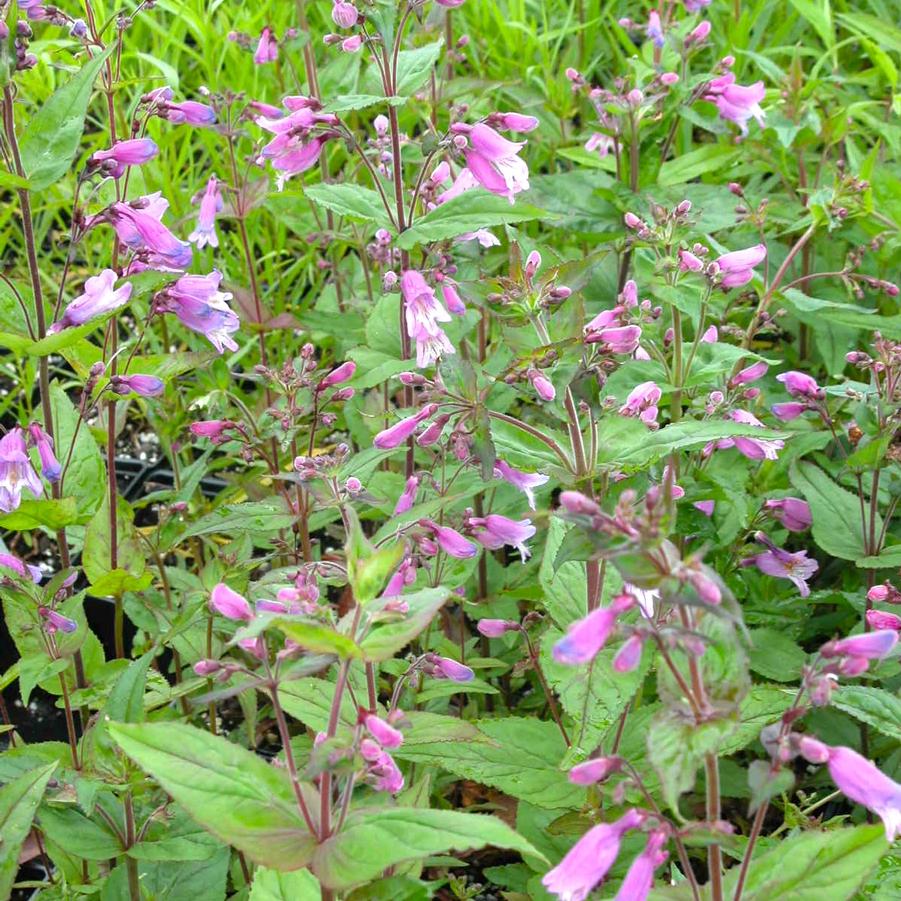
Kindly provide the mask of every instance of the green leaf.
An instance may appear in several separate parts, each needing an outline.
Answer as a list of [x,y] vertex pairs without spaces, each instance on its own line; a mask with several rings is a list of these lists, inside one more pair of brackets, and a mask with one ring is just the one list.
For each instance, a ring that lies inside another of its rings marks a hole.
[[286,636],[307,650],[320,653],[333,654],[342,658],[355,658],[360,656],[360,648],[352,639],[337,632],[333,629],[319,624],[284,618],[274,619],[273,624],[279,628]]
[[658,184],[665,186],[677,185],[695,179],[704,174],[715,171],[725,171],[740,155],[740,149],[724,144],[708,144],[688,153],[678,156],[662,165],[658,175]]
[[462,851],[492,846],[543,859],[531,844],[500,820],[492,816],[451,811],[396,807],[388,808],[360,809],[351,814],[341,831],[318,847],[314,853],[313,869],[323,885],[338,891],[375,878],[389,867],[453,850]]
[[425,630],[436,614],[450,596],[450,589],[439,586],[435,588],[429,588],[403,595],[403,599],[409,606],[409,611],[394,622],[389,622],[376,625],[361,643],[365,660],[373,662],[386,660],[392,657]]
[[[742,896],[743,901],[790,901],[850,901],[888,848],[883,826],[868,825],[823,832],[810,832],[779,840],[778,846],[754,858]],[[725,897],[731,897],[738,877],[738,867],[728,871],[724,881]]]
[[339,113],[365,109],[373,106],[387,103],[393,106],[400,106],[408,102],[409,98],[404,96],[394,96],[386,98],[383,94],[349,94],[347,95],[339,95],[325,105],[322,111],[326,113]]
[[885,337],[897,339],[901,337],[901,316],[883,316],[863,307],[811,297],[796,289],[788,289],[781,293],[787,307],[805,323],[809,323],[814,329],[832,324],[857,330],[873,331],[878,329]]
[[[283,869],[299,869],[309,863],[315,843],[299,810],[287,773],[270,765],[260,757],[222,738],[191,726],[173,723],[145,723],[141,724],[109,724],[109,731],[122,750],[155,779],[202,826],[223,841],[236,847],[257,863]],[[308,807],[318,809],[314,788],[304,785]]]
[[886,568],[896,568],[901,567],[901,545],[894,545],[882,550],[879,555],[864,557],[855,561],[857,566],[863,568],[877,569]]
[[788,682],[797,680],[807,659],[807,653],[783,632],[772,628],[753,629],[750,634],[751,642],[748,652],[751,669],[767,678],[782,682]]
[[834,30],[832,22],[830,4],[829,0],[790,0],[792,6],[797,10],[799,14],[811,24],[823,42],[827,49],[831,49],[835,42]]
[[462,234],[480,229],[529,220],[549,218],[549,214],[545,211],[521,202],[511,205],[507,199],[484,190],[475,189],[465,192],[428,212],[400,235],[396,243],[402,249],[411,249],[417,245],[456,237]]
[[398,95],[411,95],[424,83],[440,55],[443,47],[443,39],[415,49],[400,51],[397,56],[397,66],[396,91]]
[[[866,556],[861,513],[861,499],[840,486],[822,470],[811,462],[801,462],[791,467],[790,476],[791,484],[801,492],[811,508],[813,538],[821,549],[832,556],[847,560],[857,560]],[[875,529],[878,535],[882,527],[882,518],[877,514]]]
[[0,860],[0,899],[9,899],[18,871],[18,856],[31,829],[33,820],[48,783],[58,765],[55,761],[48,765],[31,770],[6,783],[0,790]]
[[491,743],[472,743],[462,744],[442,742],[431,745],[402,746],[391,753],[397,758],[439,766],[456,775],[486,784],[540,807],[555,808],[577,806],[583,796],[583,790],[569,783],[565,773],[559,767],[566,748],[554,722],[516,717],[494,719],[477,722],[478,729]]
[[133,512],[125,500],[119,497],[116,508],[117,518],[117,568],[111,569],[111,545],[109,500],[106,493],[100,508],[88,524],[85,533],[82,561],[83,569],[95,593],[99,595],[120,595],[128,590],[141,590],[149,584],[152,575],[145,572],[145,556],[133,524]]
[[309,870],[299,870],[287,873],[261,867],[254,874],[250,892],[249,901],[320,901],[321,892],[318,880]]
[[555,567],[557,554],[567,534],[573,527],[557,517],[552,517],[549,522],[546,542],[539,571],[539,582],[544,593],[544,606],[557,625],[564,628],[587,614],[587,578],[584,564],[572,560]]
[[281,530],[290,528],[296,518],[288,508],[283,498],[277,497],[270,501],[252,502],[226,505],[204,516],[189,526],[181,536],[182,540],[196,536],[211,534],[238,532],[251,532],[268,534],[274,536]]
[[110,42],[109,46],[90,60],[67,82],[55,91],[30,120],[20,142],[22,162],[32,190],[43,190],[56,182],[70,170],[81,139],[95,79],[106,61],[115,48],[115,42]]
[[841,685],[832,694],[832,705],[837,708],[872,726],[884,735],[901,742],[901,700],[895,695],[881,688],[859,685]]
[[35,499],[23,498],[18,508],[10,513],[0,515],[0,528],[17,531],[28,531],[44,527],[54,531],[77,522],[79,518],[75,498],[68,497],[59,499]]
[[359,185],[320,183],[306,186],[304,192],[314,202],[337,214],[359,221],[373,221],[390,228],[391,224],[380,196],[376,191]]
[[791,791],[794,785],[794,775],[789,769],[781,768],[773,772],[769,762],[761,760],[754,760],[748,768],[748,782],[751,793],[751,804],[748,811],[753,813],[763,804],[784,793]]

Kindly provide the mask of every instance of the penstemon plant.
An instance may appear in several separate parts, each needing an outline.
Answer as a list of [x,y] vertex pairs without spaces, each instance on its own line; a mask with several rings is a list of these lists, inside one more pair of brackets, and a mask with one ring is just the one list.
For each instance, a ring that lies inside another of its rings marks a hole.
[[891,269],[899,250],[898,128],[893,116],[901,35],[883,1],[590,4],[568,0],[299,0],[294,4],[0,0],[0,254],[0,595],[6,629],[0,688],[0,898],[119,900],[526,898],[715,901],[889,899],[901,892],[901,752],[899,569],[901,318]]

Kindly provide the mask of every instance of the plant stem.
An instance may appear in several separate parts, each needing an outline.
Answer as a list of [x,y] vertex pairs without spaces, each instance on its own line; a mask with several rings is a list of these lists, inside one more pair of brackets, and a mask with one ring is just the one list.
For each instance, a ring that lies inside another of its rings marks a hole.
[[[141,893],[137,860],[126,853],[125,860],[131,901],[141,901]],[[131,848],[136,842],[134,811],[131,792],[127,791],[124,797],[125,826],[126,830],[125,839],[127,849]]]
[[571,747],[572,743],[563,724],[554,694],[547,682],[540,663],[538,652],[526,631],[520,627],[522,634],[525,639],[529,656],[548,704],[553,719],[567,747]]

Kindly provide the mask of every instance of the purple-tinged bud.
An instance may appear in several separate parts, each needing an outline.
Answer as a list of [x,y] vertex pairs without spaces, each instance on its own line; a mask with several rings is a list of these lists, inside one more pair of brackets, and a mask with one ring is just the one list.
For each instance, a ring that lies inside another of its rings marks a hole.
[[536,117],[515,113],[498,113],[493,115],[492,119],[503,129],[522,133],[526,133],[532,131],[538,127],[540,123]]
[[414,475],[407,480],[404,491],[399,498],[395,507],[394,512],[395,516],[408,512],[414,505],[419,486],[419,478]]
[[193,423],[189,426],[189,431],[197,437],[204,437],[212,439],[215,442],[220,442],[224,440],[224,432],[236,428],[236,423],[230,420],[210,420],[208,421],[200,421]]
[[843,639],[828,642],[821,647],[820,652],[821,656],[828,658],[844,656],[867,659],[880,659],[888,654],[897,644],[899,637],[897,632],[893,630],[881,630],[853,636]]
[[317,390],[322,391],[334,386],[342,383],[352,378],[356,371],[356,363],[352,361],[348,361],[343,363],[326,375],[319,383]]
[[694,502],[693,506],[706,516],[709,518],[712,516],[715,508],[715,500],[703,500],[702,501]]
[[635,230],[646,227],[645,224],[638,216],[631,212],[625,212],[624,219],[625,225],[630,229]]
[[222,665],[219,661],[210,659],[203,659],[194,664],[193,668],[196,675],[203,677],[209,676],[218,672],[222,669]]
[[619,650],[615,656],[612,665],[615,672],[620,673],[625,673],[634,671],[639,664],[641,660],[643,641],[642,637],[638,635],[632,635],[626,641]]
[[826,763],[829,759],[829,747],[822,742],[810,736],[805,735],[798,738],[798,751],[805,759],[811,763],[819,764]]
[[398,377],[402,384],[409,386],[421,386],[427,383],[426,377],[414,372],[401,372]]
[[681,80],[678,74],[674,72],[665,72],[659,77],[662,84],[668,87],[675,85]]
[[869,626],[875,630],[892,630],[896,632],[901,631],[901,617],[895,614],[871,609],[866,612],[866,619]]
[[644,95],[642,91],[638,89],[631,89],[626,96],[628,103],[633,107],[638,107],[644,100]]
[[145,397],[155,397],[161,395],[165,388],[165,383],[156,376],[137,374],[128,376],[113,376],[110,380],[110,387],[113,392],[119,395],[124,396],[132,392]]
[[342,41],[341,44],[342,51],[348,53],[355,53],[360,49],[363,43],[363,37],[360,35],[355,35]]
[[703,261],[692,253],[686,250],[680,250],[678,255],[679,257],[679,268],[683,271],[700,271],[704,265]]
[[592,758],[574,766],[569,771],[568,778],[571,783],[582,786],[586,786],[605,781],[611,775],[621,770],[624,762],[622,758],[617,756]]
[[813,378],[806,374],[798,371],[790,371],[777,376],[777,381],[782,382],[790,395],[794,397],[805,397],[813,399],[819,398],[823,396],[824,392]]
[[231,589],[225,583],[219,583],[213,589],[209,602],[210,608],[231,620],[250,622],[253,618],[253,611],[248,601],[242,596]]
[[795,419],[802,415],[808,408],[807,404],[798,402],[789,402],[772,405],[771,412],[781,421],[790,421]]
[[404,739],[402,732],[380,719],[379,717],[373,714],[368,714],[364,720],[365,727],[369,733],[379,744],[382,748],[393,749],[400,747],[403,743]]
[[553,657],[559,663],[567,665],[577,665],[590,662],[603,647],[616,625],[619,615],[632,607],[636,602],[633,596],[625,594],[615,597],[608,607],[595,610],[583,618],[571,624],[565,636],[556,642],[553,648]]
[[435,443],[439,440],[446,425],[450,418],[450,414],[443,414],[436,417],[432,423],[417,436],[416,443],[421,447],[426,447]]
[[806,501],[799,498],[789,497],[767,500],[764,504],[764,508],[769,512],[789,531],[798,532],[806,531],[812,525],[812,516],[810,508]]
[[753,382],[763,377],[766,373],[768,369],[768,364],[763,361],[759,361],[743,369],[730,379],[730,386],[735,387]]
[[426,406],[418,413],[401,421],[377,434],[373,442],[374,446],[382,450],[394,449],[406,441],[414,432],[419,424],[433,415],[438,410],[438,405],[433,403]]
[[599,514],[601,510],[600,506],[595,502],[582,493],[574,491],[565,491],[560,494],[559,500],[562,507],[569,513],[575,515],[584,515],[593,516]]
[[497,638],[501,637],[509,631],[518,630],[520,627],[518,623],[514,621],[499,619],[481,619],[477,625],[477,629],[481,635],[490,638]]
[[542,262],[541,254],[537,251],[531,251],[527,257],[524,269],[524,273],[527,279],[532,279],[540,267]]
[[61,632],[69,634],[73,633],[77,630],[78,626],[77,622],[47,607],[42,606],[38,608],[40,616],[44,619],[44,629],[50,634]]
[[452,681],[464,683],[474,680],[474,673],[472,669],[450,658],[435,656],[431,661],[436,668],[432,675],[438,678],[445,678]]
[[345,483],[345,489],[351,494],[356,494],[362,491],[363,486],[360,480],[355,477],[349,477]]
[[871,602],[884,602],[888,600],[890,589],[889,584],[881,584],[879,585],[875,585],[868,590],[867,597]]
[[736,182],[731,182],[727,185],[730,192],[739,197],[743,197],[744,195],[742,186]]
[[530,369],[527,374],[529,380],[539,398],[544,401],[549,402],[554,400],[556,396],[556,391],[553,383],[536,369]]
[[28,428],[28,444],[37,448],[41,464],[41,473],[49,482],[54,483],[60,479],[62,472],[62,468],[54,452],[52,438],[36,423],[31,423]]
[[331,16],[334,23],[339,27],[348,29],[354,27],[358,22],[359,14],[354,4],[343,0],[336,0],[333,6]]
[[559,301],[567,299],[572,293],[572,289],[566,286],[556,286],[550,290],[548,295],[551,299]]
[[710,21],[705,20],[700,23],[690,32],[686,38],[686,44],[698,44],[704,41],[710,33],[712,27]]
[[441,549],[450,556],[460,559],[465,559],[473,557],[479,552],[476,545],[468,541],[457,531],[449,527],[440,525],[431,520],[423,519],[418,522],[423,527],[431,530]]

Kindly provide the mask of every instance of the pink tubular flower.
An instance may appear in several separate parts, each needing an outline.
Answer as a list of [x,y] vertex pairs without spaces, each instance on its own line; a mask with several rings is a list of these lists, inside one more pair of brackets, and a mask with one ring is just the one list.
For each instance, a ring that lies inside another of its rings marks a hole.
[[712,26],[708,20],[705,20],[700,23],[690,32],[686,38],[686,45],[699,44],[706,40],[710,33]]
[[614,658],[612,666],[615,672],[620,673],[632,672],[639,664],[641,660],[643,641],[642,637],[638,635],[631,635],[618,651]]
[[436,3],[441,6],[448,8],[457,8],[463,5],[466,0],[436,0]]
[[736,85],[734,74],[730,72],[708,82],[705,99],[713,101],[717,106],[720,116],[739,125],[742,137],[748,134],[747,121],[753,117],[763,129],[765,125],[765,115],[759,104],[765,97],[765,88],[763,82],[759,81],[749,86]]
[[90,157],[89,166],[98,166],[107,163],[104,169],[115,178],[121,177],[128,166],[144,164],[158,155],[159,149],[155,142],[149,138],[138,138],[116,142],[109,150],[97,151]]
[[619,410],[621,415],[639,418],[643,422],[649,425],[656,422],[658,411],[657,405],[662,395],[661,390],[653,380],[638,384],[628,395],[625,403]]
[[222,276],[216,269],[206,275],[185,275],[156,295],[155,301],[157,312],[173,312],[183,325],[207,338],[221,355],[225,348],[234,351],[238,349],[238,345],[231,336],[240,326],[240,319],[228,306],[227,301],[232,298],[232,294],[218,291]]
[[827,763],[831,777],[838,788],[848,799],[865,807],[880,817],[885,827],[887,840],[892,843],[901,833],[901,786],[883,773],[870,761],[850,748],[839,746],[829,746],[808,736],[803,736],[799,742],[799,751],[810,763]]
[[730,252],[716,259],[716,263],[722,276],[720,283],[722,287],[727,288],[739,287],[749,282],[753,277],[753,269],[766,258],[767,252],[765,245],[758,244],[743,250]]
[[771,408],[772,413],[781,421],[790,421],[799,417],[809,409],[807,403],[793,402],[782,403],[774,404]]
[[603,350],[609,353],[620,355],[626,355],[635,352],[638,347],[642,331],[640,327],[635,325],[629,325],[601,329],[587,334],[584,338],[585,342],[591,344],[598,343],[603,345]]
[[552,382],[538,370],[530,368],[527,373],[527,377],[539,398],[543,401],[548,402],[553,401],[556,396],[556,390]]
[[457,682],[468,682],[473,680],[475,676],[472,669],[450,658],[442,657],[435,655],[430,661],[436,669],[432,673],[433,677],[441,679],[442,678]]
[[36,498],[43,494],[43,486],[31,463],[27,452],[24,429],[16,426],[0,439],[0,512],[9,513],[17,509],[21,502],[22,489],[27,489]]
[[603,823],[594,827],[582,836],[560,863],[543,877],[542,883],[548,891],[563,901],[584,901],[600,881],[606,876],[619,854],[622,836],[628,831],[639,827],[646,816],[633,808],[612,824]]
[[594,132],[589,138],[584,145],[584,149],[589,152],[597,151],[599,158],[605,158],[608,154],[615,146],[615,140],[610,136],[602,133]]
[[217,121],[215,112],[210,106],[194,101],[166,102],[158,111],[159,115],[175,124],[187,124],[204,127],[213,125]]
[[667,860],[668,853],[662,849],[667,840],[666,834],[660,830],[654,830],[648,837],[647,843],[644,849],[635,859],[631,865],[616,896],[613,901],[646,901],[652,887],[655,870]]
[[28,428],[27,445],[36,448],[41,462],[41,474],[51,483],[57,482],[61,476],[62,468],[54,453],[52,438],[36,423],[31,423]]
[[484,517],[470,517],[469,524],[478,531],[475,538],[485,547],[491,550],[496,550],[506,545],[514,546],[519,552],[523,563],[530,557],[531,553],[525,542],[536,534],[536,529],[529,519],[518,521],[496,514],[490,514]]
[[650,11],[646,31],[648,37],[657,48],[662,48],[665,43],[665,39],[659,14],[655,10]]
[[347,29],[354,27],[357,23],[359,15],[357,10],[353,3],[342,0],[335,0],[331,14],[332,19],[336,26]]
[[278,58],[279,49],[277,40],[275,37],[271,28],[267,26],[262,30],[253,58],[254,62],[259,65],[275,62]]
[[806,597],[811,593],[807,582],[819,569],[818,561],[807,558],[807,550],[793,553],[788,552],[778,547],[762,532],[756,532],[755,539],[769,548],[766,552],[741,561],[743,566],[754,565],[762,572],[773,577],[787,579],[797,587],[802,597]]
[[133,375],[111,377],[110,386],[114,393],[124,396],[132,392],[145,397],[156,397],[163,393],[166,384],[160,379],[152,375],[137,374]]
[[813,378],[806,374],[798,371],[790,371],[779,375],[775,379],[783,383],[788,393],[793,397],[816,399],[822,398],[825,393]]
[[[708,455],[714,449],[726,449],[734,446],[742,455],[752,460],[760,460],[767,459],[774,460],[778,458],[778,451],[784,447],[784,442],[779,439],[761,439],[744,436],[721,439],[705,448],[703,454]],[[730,412],[728,417],[734,421],[759,428],[764,428],[764,424],[748,411],[737,409]]]
[[189,431],[197,437],[203,437],[211,439],[215,443],[221,443],[227,439],[224,433],[235,428],[236,424],[230,420],[209,420],[194,422],[189,427]]
[[867,660],[884,658],[895,646],[899,638],[897,631],[893,629],[882,629],[828,642],[821,647],[820,652],[821,656],[828,658],[839,657],[849,657],[862,658]]
[[612,774],[619,771],[623,764],[623,759],[617,756],[610,756],[590,759],[574,766],[569,771],[568,778],[571,783],[578,785],[585,786],[604,781]]
[[540,123],[536,117],[524,115],[519,113],[496,113],[490,118],[502,128],[511,131],[522,133],[526,133],[532,131],[538,127]]
[[212,590],[209,603],[211,609],[231,620],[248,622],[253,619],[253,611],[248,601],[242,596],[223,583],[219,583]]
[[223,202],[217,177],[213,175],[209,179],[199,204],[198,216],[195,228],[189,236],[189,242],[194,243],[199,250],[208,245],[215,248],[219,246],[219,242],[215,229],[216,216],[223,209]]
[[767,500],[764,504],[764,508],[788,530],[794,532],[804,532],[812,525],[812,517],[809,505],[802,499],[791,497]]
[[415,431],[418,425],[425,420],[430,418],[438,409],[438,404],[427,404],[424,408],[414,415],[401,420],[394,425],[378,433],[373,442],[374,446],[382,450],[394,449],[406,441]]
[[553,648],[553,657],[559,663],[570,665],[577,665],[590,662],[603,647],[616,626],[618,617],[636,604],[633,595],[624,594],[616,596],[608,607],[596,609],[585,617],[571,624],[565,636],[556,642]]
[[416,270],[405,270],[401,277],[401,291],[404,303],[404,312],[408,333],[416,342],[417,350],[417,366],[424,368],[436,362],[441,356],[455,353],[454,349],[443,330],[437,323],[451,321],[451,316],[437,298],[434,289],[429,286],[420,272]]
[[396,794],[402,790],[404,785],[404,778],[389,752],[383,749],[375,742],[365,737],[360,744],[360,753],[366,763],[366,776],[372,780],[375,791],[386,791],[392,794]]
[[159,220],[169,204],[157,195],[148,196],[130,204],[119,202],[114,203],[105,214],[115,229],[120,241],[138,254],[147,257],[146,262],[154,268],[160,267],[179,270],[187,268],[191,263],[193,254],[190,244],[179,239]]
[[44,629],[50,634],[61,632],[69,634],[74,633],[78,627],[77,622],[47,607],[42,606],[37,609],[44,622]]
[[478,123],[472,126],[457,124],[451,127],[458,134],[465,134],[469,143],[464,153],[468,169],[476,180],[485,188],[494,194],[507,197],[512,204],[516,194],[529,188],[529,174],[527,164],[518,155],[525,142],[510,142],[484,123]]
[[341,48],[343,52],[350,53],[355,53],[362,47],[363,41],[362,35],[356,34],[341,41]]
[[679,267],[681,271],[699,271],[704,268],[704,262],[694,254],[686,250],[680,250],[678,254],[679,258]]
[[408,512],[414,505],[419,486],[419,478],[414,475],[407,480],[404,490],[397,502],[394,511],[395,516]]
[[42,580],[42,574],[39,567],[28,564],[26,564],[13,555],[6,553],[0,553],[0,567],[12,570],[19,575],[28,578],[35,584],[39,584]]
[[715,508],[715,500],[703,500],[702,501],[694,502],[693,506],[706,516],[709,518],[712,516]]
[[536,510],[534,489],[543,485],[548,482],[549,476],[539,473],[526,473],[516,469],[502,460],[498,459],[495,464],[494,471],[495,476],[503,479],[525,494],[529,506],[532,511]]
[[481,635],[490,638],[498,638],[510,631],[518,630],[520,627],[518,622],[508,620],[487,618],[479,620],[477,624],[477,629]]
[[455,315],[463,315],[466,311],[466,306],[459,294],[456,283],[449,278],[445,277],[441,283],[442,298],[448,311]]
[[873,609],[871,609],[866,612],[866,621],[871,628],[878,630],[890,630],[901,631],[901,617],[894,614]]
[[366,729],[372,737],[380,744],[382,748],[391,749],[398,748],[403,744],[404,736],[401,732],[382,720],[374,714],[370,714],[365,717],[364,722]]
[[768,369],[768,364],[763,361],[758,361],[751,365],[744,368],[729,380],[730,387],[736,387],[756,381],[763,377],[766,373]]
[[441,549],[450,556],[460,559],[465,559],[475,556],[478,552],[478,548],[457,531],[449,527],[438,524],[431,520],[423,519],[418,523],[432,532]]
[[341,364],[326,375],[318,384],[317,390],[321,391],[342,383],[352,378],[356,371],[356,363],[352,361],[348,361]]
[[132,289],[131,283],[127,282],[117,289],[113,288],[118,277],[114,270],[106,269],[99,275],[87,279],[84,288],[84,293],[73,300],[66,308],[60,320],[49,327],[48,333],[53,334],[67,328],[83,324],[98,316],[118,309],[126,304],[131,297]]

